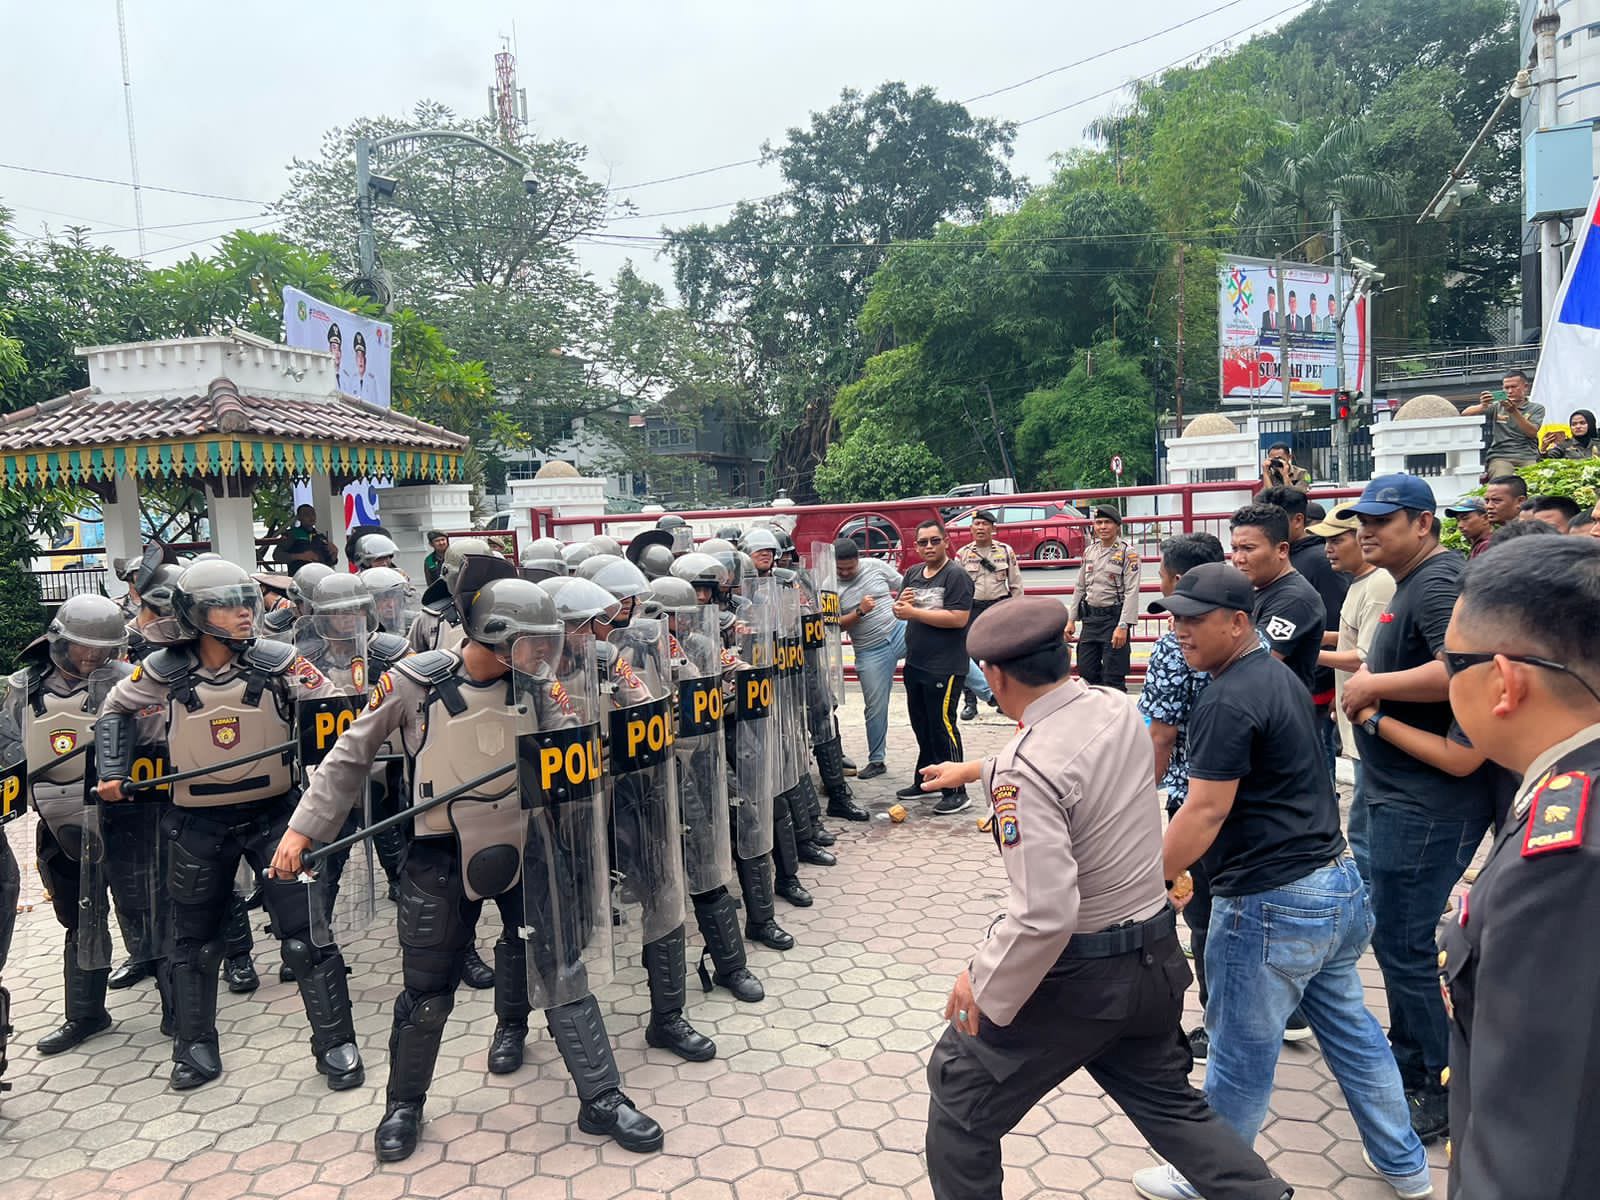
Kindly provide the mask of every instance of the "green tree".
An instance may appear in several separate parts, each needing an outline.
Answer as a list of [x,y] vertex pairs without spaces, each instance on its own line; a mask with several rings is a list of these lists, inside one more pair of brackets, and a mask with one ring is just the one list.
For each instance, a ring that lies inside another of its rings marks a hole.
[[871,502],[939,492],[950,486],[950,478],[940,460],[920,442],[908,442],[892,438],[877,426],[863,425],[830,447],[824,460],[815,470],[814,481],[818,495],[825,502]]
[[780,166],[785,186],[775,197],[740,204],[721,226],[694,225],[671,233],[668,243],[679,291],[695,319],[715,322],[733,346],[732,356],[741,378],[781,429],[770,475],[799,500],[812,497],[811,474],[832,439],[831,405],[838,390],[854,378],[871,352],[888,346],[865,344],[858,322],[872,277],[893,242],[930,237],[942,220],[974,220],[1017,191],[1007,165],[1014,133],[1010,126],[974,117],[961,105],[940,99],[932,90],[891,81],[866,94],[846,89],[836,106],[812,115],[809,127],[790,129],[782,146],[764,145],[762,159]]
[[1138,362],[1124,354],[1118,341],[1105,341],[1083,352],[1061,385],[1037,390],[1022,399],[1022,424],[1018,432],[1018,453],[1036,487],[1044,488],[1108,487],[1116,480],[1109,467],[1113,455],[1120,454],[1125,461],[1124,482],[1131,483],[1152,479],[1154,464],[1154,427],[1151,387]]

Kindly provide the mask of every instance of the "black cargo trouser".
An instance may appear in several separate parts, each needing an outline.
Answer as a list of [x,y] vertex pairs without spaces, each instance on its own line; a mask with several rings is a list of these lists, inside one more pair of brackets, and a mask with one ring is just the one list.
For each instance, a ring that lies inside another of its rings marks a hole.
[[1000,1200],[1002,1193],[1001,1139],[1046,1095],[1080,1068],[1086,1069],[1161,1156],[1173,1164],[1202,1195],[1213,1200],[1281,1200],[1288,1188],[1208,1105],[1203,1094],[1188,1083],[1193,1058],[1180,1025],[1184,990],[1191,977],[1174,933],[1166,933],[1141,949],[1113,957],[1059,960],[1010,1024],[1001,1028],[982,1017],[976,1038],[948,1026],[932,1053],[928,1069],[930,1104],[926,1141],[929,1177],[936,1200]]
[[1084,604],[1079,607],[1081,626],[1078,636],[1078,670],[1081,680],[1087,684],[1104,686],[1119,691],[1126,691],[1125,680],[1131,664],[1131,632],[1121,648],[1113,647],[1112,638],[1121,621],[1121,605],[1097,607]]

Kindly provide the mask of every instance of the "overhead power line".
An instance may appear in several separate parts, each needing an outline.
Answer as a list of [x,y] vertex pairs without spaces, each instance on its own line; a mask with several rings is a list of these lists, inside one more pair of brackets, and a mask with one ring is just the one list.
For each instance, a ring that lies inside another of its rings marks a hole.
[[701,169],[645,181],[616,186],[608,189],[613,192],[636,190],[665,183],[702,176],[738,167],[760,163],[762,159],[758,156]]
[[[5,163],[0,163],[0,169],[45,176],[130,188],[136,187],[134,183],[129,181]],[[142,190],[246,204],[257,207],[268,205],[271,201],[255,198],[246,198],[207,192],[141,183],[139,186]]]

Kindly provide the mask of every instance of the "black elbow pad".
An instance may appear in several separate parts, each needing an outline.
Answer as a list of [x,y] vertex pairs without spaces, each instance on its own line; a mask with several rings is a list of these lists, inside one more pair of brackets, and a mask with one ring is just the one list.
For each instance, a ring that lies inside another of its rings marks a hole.
[[126,780],[130,777],[133,753],[133,718],[129,713],[109,712],[99,716],[94,726],[95,736],[96,771],[100,780]]

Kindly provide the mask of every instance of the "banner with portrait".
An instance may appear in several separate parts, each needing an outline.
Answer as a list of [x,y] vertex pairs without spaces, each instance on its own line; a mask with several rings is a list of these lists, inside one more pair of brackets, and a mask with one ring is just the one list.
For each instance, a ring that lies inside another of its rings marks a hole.
[[[1224,255],[1219,266],[1219,332],[1220,394],[1224,404],[1234,405],[1289,401],[1330,401],[1336,388],[1337,352],[1336,316],[1339,294],[1331,267],[1284,263],[1281,279],[1273,260]],[[1355,297],[1355,278],[1347,272],[1344,277],[1343,353],[1345,388],[1370,394],[1370,297]]]

